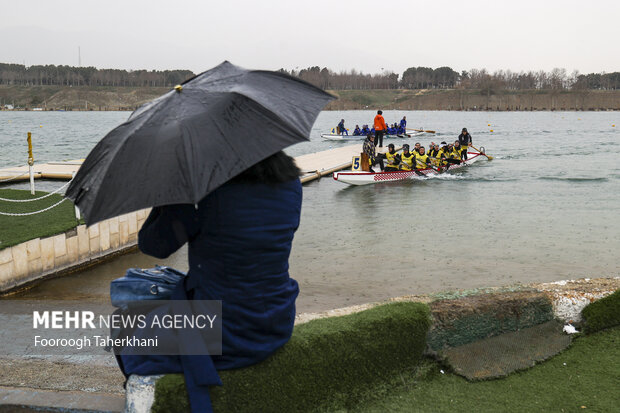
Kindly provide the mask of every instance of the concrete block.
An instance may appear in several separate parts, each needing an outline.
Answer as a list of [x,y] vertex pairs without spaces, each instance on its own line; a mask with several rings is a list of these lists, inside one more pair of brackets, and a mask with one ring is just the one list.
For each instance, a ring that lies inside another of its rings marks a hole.
[[0,265],[5,264],[12,262],[12,255],[11,248],[9,247],[4,249],[0,250]]
[[42,273],[42,262],[41,258],[35,258],[37,259],[29,260],[28,263],[28,272],[29,276],[37,275],[38,274]]
[[[12,281],[13,277],[13,263],[11,258],[11,261],[5,262],[7,263],[0,264],[0,289],[8,284],[12,284],[9,282]],[[8,248],[8,249],[10,253],[10,248]]]
[[42,270],[44,271],[48,270],[53,269],[55,265],[55,261],[54,242],[53,237],[48,237],[50,238],[45,238],[41,239],[41,252]]
[[70,238],[67,238],[66,242],[67,250],[67,258],[68,262],[72,264],[76,264],[79,260],[78,236],[74,236]]
[[125,412],[130,413],[150,412],[154,401],[155,385],[158,379],[162,377],[161,375],[153,376],[145,376],[131,375],[128,380],[126,386],[126,397]]
[[114,233],[111,233],[110,236],[110,245],[112,249],[117,249],[119,246],[120,240],[120,236],[118,232]]
[[89,236],[90,238],[94,238],[99,236],[99,223],[97,223],[89,227],[88,228]]
[[138,232],[139,232],[143,225],[146,219],[144,218],[140,219],[139,218],[137,222],[137,226]]
[[29,261],[35,259],[40,258],[41,254],[40,243],[40,238],[38,238],[26,242],[26,247],[28,259]]
[[64,233],[60,234],[53,237],[54,243],[55,256],[56,258],[61,257],[67,254],[66,243],[66,237]]
[[11,247],[13,259],[14,278],[18,279],[24,277],[28,275],[28,262],[27,251],[25,243],[22,243]]
[[93,255],[99,253],[100,249],[100,238],[98,237],[94,237],[96,238],[90,238],[90,254]]
[[119,219],[119,223],[126,222],[127,222],[128,218],[128,214],[123,214],[118,217]]
[[89,236],[88,231],[85,225],[81,225],[77,227],[78,247],[78,257],[80,261],[87,258],[89,254],[90,250],[90,240]]
[[130,236],[136,234],[138,230],[137,223],[137,214],[135,213],[130,213],[128,219],[129,230],[129,234]]
[[120,245],[120,246],[124,246],[128,243],[129,239],[129,231],[128,224],[127,220],[123,221],[122,220],[118,222],[120,223],[119,224]]
[[110,235],[115,234],[119,232],[119,218],[117,217],[115,217],[108,220],[109,224],[109,229]]
[[110,241],[109,222],[107,221],[99,222],[100,246],[101,251],[105,251],[109,249],[110,247]]

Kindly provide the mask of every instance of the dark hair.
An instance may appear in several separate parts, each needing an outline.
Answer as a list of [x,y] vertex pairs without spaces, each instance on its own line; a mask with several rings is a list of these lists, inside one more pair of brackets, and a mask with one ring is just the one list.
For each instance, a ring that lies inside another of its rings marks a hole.
[[376,112],[380,115],[383,113],[381,112],[383,111],[379,110]]
[[283,152],[282,150],[252,166],[231,180],[237,183],[261,183],[274,184],[287,182],[299,178],[301,171],[297,166],[294,159]]

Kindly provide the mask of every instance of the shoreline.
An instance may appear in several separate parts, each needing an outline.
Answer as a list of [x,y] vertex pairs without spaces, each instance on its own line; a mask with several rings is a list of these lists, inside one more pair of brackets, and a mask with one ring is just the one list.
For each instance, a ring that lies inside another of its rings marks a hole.
[[[357,110],[398,110],[425,111],[429,110],[450,111],[614,111],[620,110],[620,90],[509,90],[447,89],[411,89],[331,90],[326,90],[338,98],[327,105],[324,111]],[[132,111],[141,105],[162,95],[171,89],[164,87],[98,87],[80,86],[76,87],[56,86],[16,86],[0,85],[0,111],[6,111]],[[5,104],[14,109],[6,110]]]

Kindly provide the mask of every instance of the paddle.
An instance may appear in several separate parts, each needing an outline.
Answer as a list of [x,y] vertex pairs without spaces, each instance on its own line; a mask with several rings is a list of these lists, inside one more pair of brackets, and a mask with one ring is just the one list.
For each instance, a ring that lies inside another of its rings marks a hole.
[[[425,169],[429,167],[432,169],[433,169],[438,172],[441,172],[438,168],[433,165],[429,164],[425,164],[420,161],[416,158],[416,162],[420,165],[421,165],[425,167]],[[433,157],[428,157],[431,158]]]
[[472,148],[476,150],[481,154],[487,157],[489,161],[493,160],[494,158],[494,157],[487,155],[483,152],[478,149],[472,145],[470,145]]

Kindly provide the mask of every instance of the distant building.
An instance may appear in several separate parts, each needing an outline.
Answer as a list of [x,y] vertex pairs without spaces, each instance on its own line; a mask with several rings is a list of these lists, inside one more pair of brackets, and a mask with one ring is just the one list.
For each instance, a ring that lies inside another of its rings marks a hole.
[[14,106],[9,104],[5,104],[4,107],[5,110],[13,110],[14,108]]

